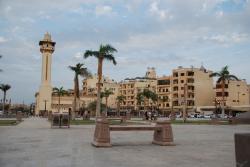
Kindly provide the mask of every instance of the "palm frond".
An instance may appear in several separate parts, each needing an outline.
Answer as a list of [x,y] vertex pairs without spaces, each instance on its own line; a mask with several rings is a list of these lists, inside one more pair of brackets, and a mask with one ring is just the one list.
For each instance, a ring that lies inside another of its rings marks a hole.
[[98,51],[86,50],[84,54],[84,58],[87,58],[93,56],[97,58],[99,57],[99,52]]
[[220,77],[222,75],[220,73],[216,72],[212,73],[208,76],[211,77]]
[[239,81],[238,77],[237,77],[234,75],[228,75],[228,78],[226,79],[231,80],[235,80]]
[[9,84],[1,84],[0,87],[0,89],[4,92],[8,91],[11,87]]
[[108,55],[104,55],[104,58],[107,60],[112,61],[112,62],[115,66],[117,63],[113,55],[111,54],[106,54]]

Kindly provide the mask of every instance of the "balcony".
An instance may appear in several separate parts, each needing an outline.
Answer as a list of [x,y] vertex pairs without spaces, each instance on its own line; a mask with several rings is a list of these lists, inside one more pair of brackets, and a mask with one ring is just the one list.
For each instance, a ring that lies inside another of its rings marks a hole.
[[176,80],[173,80],[173,84],[178,84],[178,79],[174,79]]

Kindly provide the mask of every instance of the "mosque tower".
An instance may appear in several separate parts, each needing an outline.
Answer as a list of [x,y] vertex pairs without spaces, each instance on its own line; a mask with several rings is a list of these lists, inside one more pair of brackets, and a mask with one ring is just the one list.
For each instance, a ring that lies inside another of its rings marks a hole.
[[54,48],[56,43],[52,41],[51,36],[48,32],[44,35],[44,38],[39,42],[40,50],[41,54],[42,52],[42,67],[41,78],[41,82],[39,90],[39,96],[37,100],[37,108],[36,114],[38,114],[37,112],[46,111],[51,111],[52,94],[51,75],[51,71],[52,55],[53,51],[54,53]]

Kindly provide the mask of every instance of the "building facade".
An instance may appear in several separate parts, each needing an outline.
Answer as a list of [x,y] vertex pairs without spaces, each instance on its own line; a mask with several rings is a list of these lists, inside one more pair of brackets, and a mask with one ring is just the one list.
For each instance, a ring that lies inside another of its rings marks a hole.
[[[103,86],[102,87],[102,91],[106,90],[104,89],[110,90],[114,93],[108,97],[108,104],[107,102],[108,107],[112,108],[116,108],[117,105],[116,100],[117,95],[118,97],[119,88],[119,84],[112,79],[111,79],[107,77],[103,76],[102,79]],[[83,80],[83,88],[82,95],[83,97],[87,97],[96,99],[97,93],[97,89],[96,85],[98,81],[98,77],[97,75],[93,75],[93,76],[87,78]],[[105,99],[103,97],[102,102],[103,103],[105,103]]]
[[172,110],[173,105],[172,104],[172,76],[164,76],[162,77],[158,77],[157,80],[157,87],[156,92],[158,96],[158,106],[159,110],[164,111],[162,112],[167,112]]
[[[246,81],[244,80],[238,80],[240,81],[234,80],[229,80],[231,81],[226,81],[224,92],[224,102],[225,106],[232,107],[241,106],[245,106],[249,105],[249,86],[248,86]],[[222,92],[222,86],[219,82],[219,84],[216,84],[216,99],[219,103],[223,103]]]
[[212,106],[214,105],[215,94],[213,88],[213,78],[209,77],[212,72],[213,71],[206,70],[203,66],[200,68],[186,68],[180,67],[176,69],[173,70],[172,79],[172,98],[173,108],[175,109],[179,109],[183,108],[183,105],[186,105],[188,110],[191,111],[200,111],[201,108]]
[[120,105],[121,110],[128,111],[136,111],[140,113],[142,111],[149,108],[150,107],[151,107],[156,104],[151,104],[154,103],[150,100],[145,100],[144,102],[140,103],[138,103],[137,97],[138,93],[142,92],[145,88],[146,89],[150,90],[156,93],[156,88],[157,82],[155,68],[148,68],[148,69],[144,77],[128,78],[123,81],[119,83],[119,95],[121,95],[125,97],[125,98],[124,102]]

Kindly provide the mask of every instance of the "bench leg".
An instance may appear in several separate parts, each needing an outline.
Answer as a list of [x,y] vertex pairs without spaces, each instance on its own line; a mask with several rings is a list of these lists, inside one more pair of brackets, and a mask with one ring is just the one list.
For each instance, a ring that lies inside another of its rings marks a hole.
[[162,130],[156,129],[154,132],[154,138],[152,143],[155,144],[163,146],[174,146],[175,144],[173,142],[173,136],[171,124],[169,121],[159,121],[158,123],[157,121],[156,127],[160,127],[161,129]]
[[98,118],[96,121],[96,125],[94,135],[94,139],[92,143],[93,146],[98,147],[111,147],[110,141],[110,137],[109,122],[108,123],[107,119],[103,118]]

